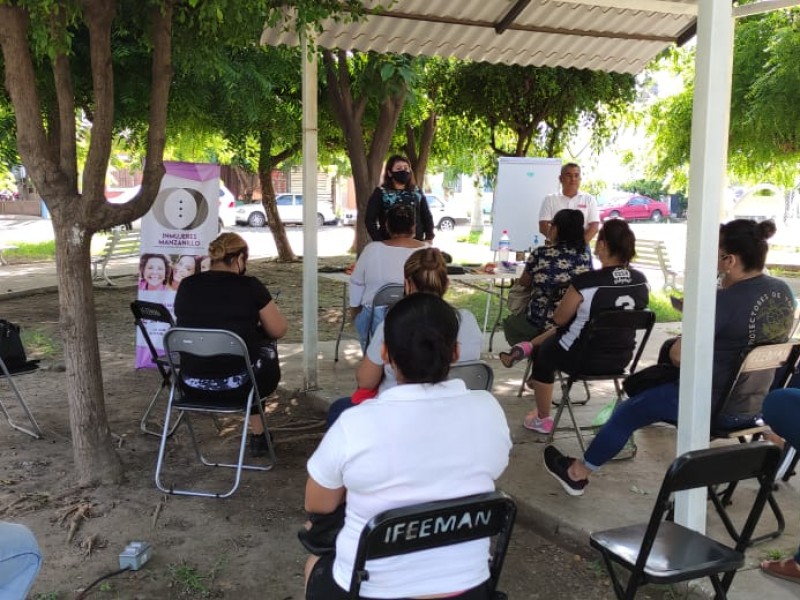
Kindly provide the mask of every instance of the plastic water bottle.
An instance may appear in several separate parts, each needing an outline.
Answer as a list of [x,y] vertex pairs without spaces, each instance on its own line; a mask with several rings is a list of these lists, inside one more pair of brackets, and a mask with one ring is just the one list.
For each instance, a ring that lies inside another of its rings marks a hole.
[[510,246],[510,239],[507,230],[503,230],[498,245],[498,257],[501,262],[508,262],[509,258]]

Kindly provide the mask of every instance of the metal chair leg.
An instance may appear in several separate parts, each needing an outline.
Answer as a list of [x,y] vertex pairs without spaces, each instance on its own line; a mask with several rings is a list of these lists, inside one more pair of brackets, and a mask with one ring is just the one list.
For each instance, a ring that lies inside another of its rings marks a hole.
[[243,416],[242,432],[238,452],[238,463],[224,463],[211,461],[204,456],[197,441],[189,411],[179,411],[178,420],[184,417],[192,447],[196,457],[200,463],[206,466],[223,467],[235,469],[235,478],[232,486],[225,493],[218,493],[177,488],[171,483],[168,487],[162,483],[161,478],[166,450],[166,444],[170,431],[174,431],[178,424],[170,425],[170,421],[175,393],[173,387],[171,391],[160,442],[155,478],[158,489],[168,494],[223,498],[230,497],[239,488],[242,470],[269,471],[275,466],[276,461],[273,444],[270,436],[262,403],[258,400],[258,410],[264,429],[264,435],[268,445],[269,459],[267,466],[245,464],[244,459],[248,434],[248,418],[253,400],[249,400]]
[[346,322],[347,314],[347,283],[343,284],[342,307],[342,313],[339,330],[336,338],[334,362],[338,362],[339,358],[339,349]]
[[521,397],[525,388],[525,385],[532,371],[532,359],[528,358],[525,371],[516,397]]
[[[161,429],[154,429],[150,427],[150,415],[157,403],[163,391],[166,389],[168,390],[171,385],[169,381],[162,380],[162,383],[150,402],[140,422],[140,430],[144,433],[150,435],[158,436],[162,435]],[[183,413],[180,413],[173,426],[170,430],[167,435],[172,436],[181,422],[183,417]]]
[[14,422],[1,400],[0,407],[7,421],[12,428],[22,432],[36,439],[42,438],[42,432],[36,420],[16,385],[4,361],[0,360],[0,367],[5,377],[9,383],[31,425],[30,429]]

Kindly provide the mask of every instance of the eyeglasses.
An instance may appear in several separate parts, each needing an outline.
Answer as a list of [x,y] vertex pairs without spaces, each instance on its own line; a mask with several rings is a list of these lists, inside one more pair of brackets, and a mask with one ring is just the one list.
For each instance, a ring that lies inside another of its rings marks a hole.
[[730,257],[732,255],[730,254],[723,254],[718,256],[718,260],[724,260]]
[[410,168],[408,167],[404,167],[400,166],[402,167],[394,168],[393,167],[392,172],[410,172]]

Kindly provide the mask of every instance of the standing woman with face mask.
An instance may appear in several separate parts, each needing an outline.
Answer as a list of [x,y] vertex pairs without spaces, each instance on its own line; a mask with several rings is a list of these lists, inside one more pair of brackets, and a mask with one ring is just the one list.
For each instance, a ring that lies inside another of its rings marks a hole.
[[384,179],[381,186],[376,188],[368,200],[365,219],[366,228],[372,241],[382,241],[390,238],[390,234],[386,227],[386,219],[389,209],[397,205],[407,205],[412,207],[415,213],[416,231],[415,236],[418,240],[430,242],[434,237],[434,225],[430,209],[424,195],[417,186],[409,160],[405,157],[400,155],[393,155],[388,159],[384,172]]
[[[222,233],[209,245],[210,269],[193,275],[183,280],[176,293],[174,310],[178,327],[221,329],[234,332],[245,341],[260,394],[263,398],[275,391],[280,379],[280,371],[275,340],[283,337],[287,330],[287,323],[266,287],[255,277],[245,275],[248,257],[248,246],[242,237],[234,233]],[[241,387],[245,382],[247,373],[242,371],[241,359],[209,358],[187,356],[182,358],[181,367],[183,383],[195,389],[221,391]],[[253,435],[250,440],[250,452],[252,456],[264,456],[268,451],[263,432],[263,425],[257,413],[253,413],[249,419]]]

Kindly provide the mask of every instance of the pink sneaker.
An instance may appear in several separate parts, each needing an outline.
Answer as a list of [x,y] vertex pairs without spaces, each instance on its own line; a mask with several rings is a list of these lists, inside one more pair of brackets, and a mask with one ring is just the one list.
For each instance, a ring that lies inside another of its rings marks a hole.
[[546,417],[542,419],[535,415],[530,415],[525,417],[523,424],[524,428],[543,434],[547,434],[552,433],[554,421],[553,417]]

